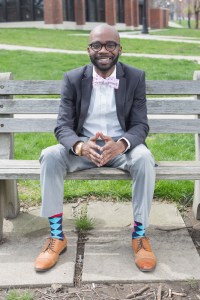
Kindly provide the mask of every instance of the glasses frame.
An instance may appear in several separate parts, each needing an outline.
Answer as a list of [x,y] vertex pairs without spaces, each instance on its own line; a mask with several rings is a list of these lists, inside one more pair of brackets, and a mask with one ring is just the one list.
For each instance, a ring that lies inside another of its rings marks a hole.
[[[89,48],[91,48],[94,52],[98,52],[101,51],[101,50],[104,46],[105,48],[108,52],[110,52],[114,51],[117,47],[118,46],[119,46],[121,45],[113,41],[109,41],[105,43],[98,42],[94,42],[90,44],[88,44]],[[114,49],[111,50],[107,49],[107,44],[109,43],[113,43],[115,45]],[[93,44],[100,44],[100,49],[96,50],[97,49],[93,49]]]

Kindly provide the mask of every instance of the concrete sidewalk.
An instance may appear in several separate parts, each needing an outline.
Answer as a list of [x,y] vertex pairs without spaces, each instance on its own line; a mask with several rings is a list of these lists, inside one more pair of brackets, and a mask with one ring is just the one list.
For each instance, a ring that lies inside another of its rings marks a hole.
[[[86,22],[86,24],[82,25],[77,25],[76,22],[70,21],[65,21],[61,24],[45,24],[44,21],[21,21],[19,22],[1,22],[0,24],[0,28],[32,28],[45,29],[49,29],[56,30],[54,29],[67,30],[75,30],[73,29],[80,30],[91,30],[96,26],[100,24],[99,22]],[[127,26],[125,24],[121,23],[117,23],[115,26],[117,30],[127,30]],[[182,28],[184,27],[179,24],[175,22],[169,21],[169,27]],[[133,32],[137,32],[139,28],[140,32],[142,29],[142,25],[141,25],[137,28],[133,28],[128,26],[128,30],[132,30]],[[160,29],[151,29],[151,31],[160,31]]]
[[[82,282],[127,283],[127,282],[164,281],[200,280],[200,258],[182,219],[174,204],[170,204],[155,202],[152,207],[151,218],[150,217],[151,225],[148,230],[148,235],[158,260],[157,267],[153,273],[143,273],[138,270],[133,261],[133,254],[131,248],[131,235],[132,213],[131,203],[97,202],[90,202],[87,207],[88,216],[94,220],[95,227],[92,231],[88,232],[85,245],[83,263]],[[0,247],[0,288],[11,287],[35,287],[48,286],[54,283],[60,283],[64,285],[72,286],[74,282],[77,246],[77,234],[74,227],[73,209],[74,205],[67,203],[64,207],[64,230],[68,236],[69,244],[68,251],[61,256],[56,266],[51,270],[45,273],[39,274],[35,273],[33,266],[35,257],[37,256],[46,237],[48,237],[49,229],[47,220],[39,217],[39,208],[33,208],[27,213],[21,213],[16,219],[4,222],[4,231],[5,241]]]

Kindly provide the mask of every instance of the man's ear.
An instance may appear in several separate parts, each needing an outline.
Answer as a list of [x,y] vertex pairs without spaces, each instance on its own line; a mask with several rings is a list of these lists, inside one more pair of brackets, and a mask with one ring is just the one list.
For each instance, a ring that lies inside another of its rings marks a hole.
[[120,45],[119,51],[119,55],[123,54],[122,53],[122,47]]

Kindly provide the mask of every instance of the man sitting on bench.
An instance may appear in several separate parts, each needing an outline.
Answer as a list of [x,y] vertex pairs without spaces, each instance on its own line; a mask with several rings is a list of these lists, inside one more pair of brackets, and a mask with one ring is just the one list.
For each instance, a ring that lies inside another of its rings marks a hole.
[[142,271],[152,271],[156,265],[156,259],[150,245],[149,240],[145,235],[145,230],[149,223],[149,215],[153,197],[155,182],[155,163],[151,153],[144,143],[149,131],[147,116],[146,102],[145,75],[143,71],[118,62],[122,49],[118,32],[111,26],[104,24],[96,27],[91,31],[87,50],[92,64],[84,66],[66,73],[63,82],[61,99],[55,132],[59,144],[43,150],[40,158],[41,168],[41,185],[42,201],[41,216],[49,218],[51,236],[47,241],[44,248],[35,261],[35,271],[40,272],[45,271],[53,267],[58,260],[60,254],[67,249],[67,239],[62,230],[64,179],[67,173],[90,168],[99,168],[103,166],[117,168],[129,171],[133,180],[133,195],[132,199],[134,224],[132,234],[132,246],[137,267]]

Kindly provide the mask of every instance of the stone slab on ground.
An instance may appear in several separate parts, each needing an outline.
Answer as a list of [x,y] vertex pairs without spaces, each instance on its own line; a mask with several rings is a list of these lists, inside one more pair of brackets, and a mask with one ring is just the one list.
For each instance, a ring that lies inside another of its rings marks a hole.
[[[105,202],[98,205],[98,216],[95,207],[99,203],[91,203],[89,206],[89,216],[96,219],[96,224],[98,229],[91,231],[86,242],[83,267],[83,274],[82,279],[84,283],[89,282],[107,282],[114,283],[119,282],[126,283],[131,282],[150,281],[154,282],[163,281],[200,280],[200,258],[184,224],[183,220],[175,205],[173,204],[159,203],[155,202],[152,207],[151,216],[150,220],[151,224],[147,233],[150,238],[152,247],[157,257],[157,266],[154,272],[148,273],[143,273],[138,270],[134,263],[133,253],[131,247],[131,234],[130,223],[132,223],[132,211],[130,202],[126,204],[120,203],[115,204]],[[109,229],[108,225],[112,225],[114,227]]]
[[[95,201],[89,203],[88,208],[88,217],[93,219],[94,223],[95,229],[110,228],[125,228],[129,227],[133,225],[133,215],[132,204],[129,202],[111,202]],[[175,204],[166,203],[164,202],[155,201],[152,203],[152,207],[150,215],[150,225],[169,227],[168,226],[177,228],[185,227],[184,222]]]
[[130,230],[118,231],[115,230],[111,231],[92,231],[85,246],[82,281],[85,283],[89,282],[100,283],[104,282],[109,283],[123,283],[147,281],[155,282],[166,281],[175,281],[200,280],[200,258],[186,229],[171,232],[159,230],[150,227],[149,231],[152,247],[157,257],[157,266],[153,273],[147,273],[140,272],[134,263],[134,259],[131,245]]
[[[90,231],[87,236],[83,265],[83,274],[82,278],[83,282],[105,282],[120,283],[137,282],[149,282],[191,280],[200,280],[200,258],[188,233],[182,218],[174,204],[155,202],[153,204],[150,219],[150,227],[148,231],[151,240],[152,246],[158,258],[158,264],[156,270],[151,273],[142,273],[136,268],[131,247],[132,203],[100,202],[89,202],[88,207],[88,216],[95,219],[95,230]],[[67,252],[60,256],[58,264],[51,270],[46,273],[39,274],[34,271],[33,267],[35,258],[38,254],[45,239],[49,233],[49,225],[47,219],[39,217],[40,209],[31,208],[28,213],[21,213],[16,219],[4,221],[4,230],[5,242],[0,247],[0,288],[9,287],[36,287],[49,286],[53,283],[60,283],[67,286],[73,285],[74,281],[75,267],[77,247],[77,236],[74,230],[73,204],[64,204],[64,221],[63,226],[64,230],[67,234],[69,242],[69,247]]]
[[40,253],[45,240],[49,235],[49,226],[47,220],[39,217],[39,209],[34,209],[27,213],[20,213],[17,218],[10,221],[6,220],[4,226],[4,234],[5,242],[0,247],[0,288],[13,287],[38,287],[49,286],[54,283],[58,283],[69,286],[73,286],[74,284],[75,265],[76,261],[77,245],[77,234],[73,232],[73,228],[70,215],[71,211],[71,206],[68,204],[66,213],[69,219],[64,219],[64,230],[67,234],[69,247],[66,252],[61,255],[57,264],[53,269],[42,273],[36,273],[34,270],[34,261],[38,254]]

